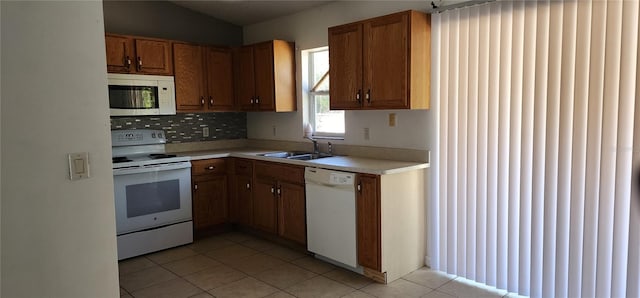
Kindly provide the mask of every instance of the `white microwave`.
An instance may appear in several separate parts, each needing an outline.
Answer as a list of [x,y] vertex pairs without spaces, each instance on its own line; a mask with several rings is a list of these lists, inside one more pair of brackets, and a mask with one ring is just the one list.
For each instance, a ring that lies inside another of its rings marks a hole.
[[176,115],[175,92],[174,76],[162,76],[127,74],[116,74],[108,73],[108,86],[110,113],[111,116],[127,116],[150,115]]

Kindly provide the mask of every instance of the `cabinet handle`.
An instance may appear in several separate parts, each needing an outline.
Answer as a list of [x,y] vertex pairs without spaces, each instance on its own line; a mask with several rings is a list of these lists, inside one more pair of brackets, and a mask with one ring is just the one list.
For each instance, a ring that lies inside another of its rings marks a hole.
[[196,184],[194,184],[194,190],[198,190],[198,185]]
[[371,102],[370,93],[370,89],[368,89],[366,94],[365,97],[365,98],[370,105]]
[[277,195],[280,196],[281,194],[281,187],[278,187],[277,190]]
[[213,98],[211,97],[213,96],[209,96],[209,102],[210,106],[213,106],[214,102]]
[[125,66],[127,70],[131,70],[130,69],[132,63],[130,57],[131,56],[126,56],[125,59]]
[[142,68],[143,63],[140,57],[137,57],[137,61],[138,59],[137,64],[138,70],[139,72]]
[[260,102],[259,103],[260,99],[258,95],[255,100],[255,103],[257,104],[261,103]]
[[204,96],[201,96],[200,99],[202,107],[203,106],[205,105],[205,100]]
[[205,169],[207,170],[214,170],[215,168],[215,166],[210,166]]
[[363,104],[362,103],[361,96],[361,89],[359,89],[356,94],[356,100],[359,105]]
[[273,187],[271,187],[271,192],[272,194],[275,193],[275,188]]
[[254,100],[253,96],[250,100],[250,102],[253,106],[254,102]]
[[362,188],[361,183],[358,183],[357,187],[357,191],[360,192],[362,191]]
[[250,183],[247,183],[246,185],[246,189],[250,190],[251,188],[251,187]]

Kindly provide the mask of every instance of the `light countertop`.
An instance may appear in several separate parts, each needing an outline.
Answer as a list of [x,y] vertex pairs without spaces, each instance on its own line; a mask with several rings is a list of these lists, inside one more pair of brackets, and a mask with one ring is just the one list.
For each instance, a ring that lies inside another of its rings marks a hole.
[[227,149],[204,151],[182,152],[174,153],[180,156],[187,156],[194,160],[229,157],[234,157],[284,163],[309,167],[314,167],[341,171],[382,175],[398,173],[427,168],[429,167],[429,163],[411,162],[375,159],[351,156],[336,156],[310,160],[297,160],[282,158],[260,156],[259,154],[273,152],[277,152],[280,150],[272,150],[248,148]]

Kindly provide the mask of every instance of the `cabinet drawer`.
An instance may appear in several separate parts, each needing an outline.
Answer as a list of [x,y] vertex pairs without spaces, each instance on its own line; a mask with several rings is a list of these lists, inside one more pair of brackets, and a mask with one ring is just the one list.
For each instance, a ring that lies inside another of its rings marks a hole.
[[253,165],[252,161],[243,159],[235,159],[235,173],[238,175],[252,175],[253,171]]
[[274,163],[264,162],[256,162],[255,165],[256,176],[261,177],[274,179],[280,181],[285,181],[300,184],[304,184],[304,167]]
[[226,159],[208,159],[206,160],[200,160],[192,161],[192,175],[216,174],[226,174]]

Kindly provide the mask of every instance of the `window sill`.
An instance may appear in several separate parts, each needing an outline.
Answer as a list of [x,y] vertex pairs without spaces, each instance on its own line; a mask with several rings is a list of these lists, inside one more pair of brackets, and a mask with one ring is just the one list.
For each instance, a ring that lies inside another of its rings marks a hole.
[[344,136],[323,136],[315,135],[311,138],[318,140],[344,140]]

